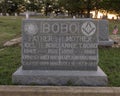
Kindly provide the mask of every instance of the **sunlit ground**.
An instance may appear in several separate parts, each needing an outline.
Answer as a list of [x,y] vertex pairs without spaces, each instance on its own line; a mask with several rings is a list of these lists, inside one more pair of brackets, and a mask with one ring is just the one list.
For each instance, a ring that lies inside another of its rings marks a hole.
[[[108,14],[108,19],[114,19],[112,18],[117,19],[117,16],[114,14],[112,14],[108,13],[107,16]],[[97,19],[98,18],[102,18],[103,17],[103,13],[99,12],[98,13]],[[92,18],[93,17],[94,19],[95,15],[95,11],[94,11],[89,12],[93,14]]]

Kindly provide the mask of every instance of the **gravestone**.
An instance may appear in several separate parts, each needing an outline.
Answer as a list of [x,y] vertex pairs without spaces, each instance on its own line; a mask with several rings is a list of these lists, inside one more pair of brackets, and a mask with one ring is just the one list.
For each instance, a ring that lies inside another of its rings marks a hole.
[[3,13],[0,13],[0,16],[3,16]]
[[9,13],[6,13],[6,16],[9,16]]
[[113,40],[109,38],[109,29],[108,25],[109,27],[108,23],[109,24],[108,20],[99,20],[99,45],[102,46],[111,46],[115,43],[114,42]]
[[27,20],[29,18],[29,14],[28,10],[25,14]]
[[18,16],[18,14],[16,13],[13,15]]
[[28,19],[23,21],[23,25],[22,30],[23,32],[22,37],[23,35],[22,46],[22,67],[19,68],[13,75],[13,83],[20,84],[30,84],[51,85],[66,85],[70,83],[71,81],[72,85],[85,85],[98,86],[98,85],[102,86],[107,85],[107,77],[105,73],[98,67],[98,39],[99,23],[97,20],[87,19]]

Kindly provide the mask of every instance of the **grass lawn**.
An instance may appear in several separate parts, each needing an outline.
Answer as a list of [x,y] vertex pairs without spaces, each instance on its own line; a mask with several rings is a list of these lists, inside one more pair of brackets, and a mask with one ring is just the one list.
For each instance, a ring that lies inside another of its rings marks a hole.
[[11,39],[11,38],[15,38],[15,37],[20,35],[21,33],[21,19],[23,18],[19,17],[15,17],[9,16],[11,17],[0,16],[0,48],[2,46],[3,42],[4,42]]
[[[14,37],[20,36],[21,32],[21,21],[23,17],[0,17],[0,85],[10,85],[12,84],[11,80],[12,74],[21,64],[21,47],[17,45],[16,46],[8,47],[4,47],[2,46],[3,42],[4,42],[11,39],[12,38],[16,38]],[[108,86],[119,86],[120,88],[120,48],[100,48],[99,51],[99,64],[100,66],[108,76],[109,83]],[[120,22],[115,23],[115,21],[110,21],[110,33],[112,29],[113,30],[115,24],[119,24]],[[120,26],[118,26],[119,28],[120,31]]]
[[120,88],[120,48],[100,48],[99,51],[99,66],[103,69],[106,74],[107,74],[109,83],[108,86],[119,86]]
[[15,70],[19,67],[21,63],[20,62],[21,58],[20,60],[21,56],[21,53],[20,55],[21,48],[18,46],[11,46],[13,47],[8,47],[0,49],[0,85],[7,85],[12,84],[11,81],[11,77],[13,72],[15,72]]

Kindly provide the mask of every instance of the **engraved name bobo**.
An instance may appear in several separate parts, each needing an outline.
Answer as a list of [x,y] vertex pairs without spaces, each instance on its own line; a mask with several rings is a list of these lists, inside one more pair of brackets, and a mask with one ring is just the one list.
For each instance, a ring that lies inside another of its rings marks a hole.
[[37,24],[33,23],[26,23],[24,27],[24,30],[26,34],[30,35],[34,35],[38,33],[38,28]]
[[82,32],[85,36],[90,36],[94,34],[96,30],[96,27],[94,23],[89,21],[84,23],[83,24],[81,28]]

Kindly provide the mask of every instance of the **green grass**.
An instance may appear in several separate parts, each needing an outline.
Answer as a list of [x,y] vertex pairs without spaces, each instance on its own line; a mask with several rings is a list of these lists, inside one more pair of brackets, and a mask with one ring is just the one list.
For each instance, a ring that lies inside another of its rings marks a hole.
[[0,46],[2,46],[3,42],[4,42],[11,39],[12,38],[13,38],[20,35],[21,33],[21,19],[23,18],[19,17],[11,17],[13,16],[7,17],[3,16],[1,17],[0,18]]
[[11,47],[7,47],[2,49],[0,49],[0,85],[7,85],[12,84],[11,79],[13,72],[15,72],[15,70],[19,67],[21,63],[20,62],[21,58],[20,60],[21,56],[20,51],[21,50],[19,46],[15,46]]
[[20,47],[18,46],[8,47],[4,48],[3,45],[4,42],[16,37],[19,37],[21,33],[21,22],[23,17],[18,17],[8,16],[10,17],[4,16],[0,16],[0,85],[7,85],[12,84],[11,82],[11,78],[12,74],[20,65],[20,59],[21,61],[20,57],[21,53],[20,55]]
[[[21,32],[21,21],[23,17],[0,17],[0,85],[11,85],[12,83],[12,75],[15,71],[16,70],[21,66],[21,50],[20,46],[16,45],[17,46],[7,47],[3,47],[2,45],[5,41],[9,40],[18,36],[20,36]],[[100,66],[108,76],[108,80],[109,82],[108,86],[119,86],[120,88],[120,48],[100,48],[99,51],[99,64]],[[120,31],[120,26],[119,21],[110,21],[110,30],[112,30],[113,29],[115,24],[119,24],[118,25]],[[120,32],[119,33],[120,35]]]
[[100,66],[105,72],[108,76],[109,86],[119,86],[120,88],[120,48],[108,48],[110,49],[106,48],[102,48],[104,49],[100,49],[99,52],[99,64]]

